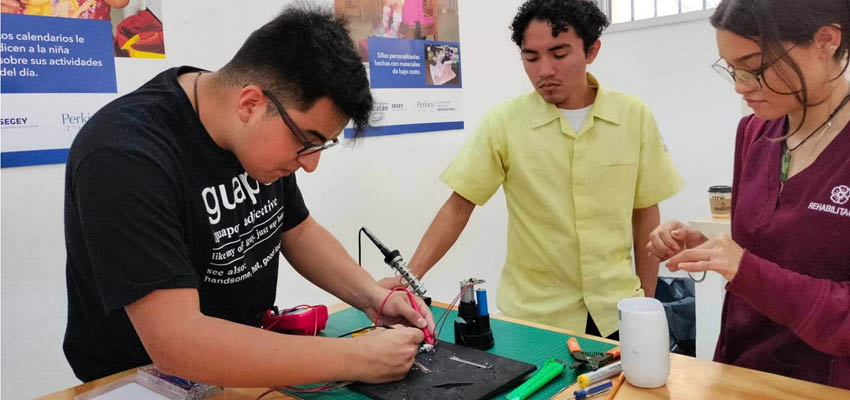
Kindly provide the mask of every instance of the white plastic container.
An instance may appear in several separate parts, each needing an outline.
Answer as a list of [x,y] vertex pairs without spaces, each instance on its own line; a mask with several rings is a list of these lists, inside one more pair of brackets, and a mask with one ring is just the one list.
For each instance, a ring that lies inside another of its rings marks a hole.
[[668,325],[664,309],[660,301],[654,298],[636,297],[621,300],[618,304],[619,318],[619,329],[622,369],[626,380],[634,386],[644,388],[657,388],[665,385],[668,377],[670,368],[669,337]]

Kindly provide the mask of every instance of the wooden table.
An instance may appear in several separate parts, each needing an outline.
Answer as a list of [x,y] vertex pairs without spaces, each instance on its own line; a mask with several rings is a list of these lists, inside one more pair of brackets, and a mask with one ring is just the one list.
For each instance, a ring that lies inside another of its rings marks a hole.
[[[654,400],[661,399],[704,400],[733,399],[749,400],[766,399],[821,399],[825,400],[850,399],[850,391],[758,371],[693,358],[671,353],[671,362],[670,375],[666,386],[655,389],[640,389],[625,382],[616,395],[617,400]],[[105,385],[134,373],[136,369],[132,369],[38,398],[41,400],[73,400],[75,396]],[[256,400],[267,388],[227,388],[213,399],[220,400]],[[491,318],[503,320],[572,335],[587,337],[570,331],[494,314]],[[286,399],[293,398],[277,391],[264,396],[261,400]],[[328,307],[331,313],[347,308],[344,304]],[[606,339],[590,337],[595,340],[617,343]],[[447,306],[436,301],[434,305]]]

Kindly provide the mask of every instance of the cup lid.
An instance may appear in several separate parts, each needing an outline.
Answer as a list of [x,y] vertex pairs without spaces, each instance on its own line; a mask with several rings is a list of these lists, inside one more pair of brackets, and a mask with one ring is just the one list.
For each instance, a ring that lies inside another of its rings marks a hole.
[[731,193],[732,189],[732,187],[731,186],[721,185],[717,185],[715,186],[710,186],[709,188],[709,192],[710,192]]

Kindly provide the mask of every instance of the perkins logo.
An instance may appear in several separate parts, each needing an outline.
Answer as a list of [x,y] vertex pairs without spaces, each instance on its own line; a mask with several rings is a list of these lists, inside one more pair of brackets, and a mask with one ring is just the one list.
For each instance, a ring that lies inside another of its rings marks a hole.
[[850,187],[845,185],[841,185],[836,187],[832,190],[830,199],[837,205],[843,205],[850,201]]
[[65,132],[76,132],[91,118],[92,114],[80,112],[72,114],[68,113],[61,113],[61,124]]
[[426,101],[418,101],[416,103],[417,105],[417,109],[422,110],[427,110],[432,111],[435,107],[435,103]]
[[86,123],[90,119],[92,115],[91,113],[86,114],[81,112],[82,113],[74,114],[62,113],[61,115],[62,125],[82,125]]

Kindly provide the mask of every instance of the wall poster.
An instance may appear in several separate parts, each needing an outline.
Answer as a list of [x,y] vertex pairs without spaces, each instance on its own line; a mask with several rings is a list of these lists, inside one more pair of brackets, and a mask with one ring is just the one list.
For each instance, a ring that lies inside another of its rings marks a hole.
[[[373,128],[366,133],[370,136],[463,129],[462,100],[461,47],[459,41],[458,0],[334,0],[337,14],[346,16],[350,20],[351,35],[362,60],[366,65],[375,102]],[[347,128],[344,135],[349,138],[353,133]]]
[[82,125],[102,106],[118,96],[114,57],[149,58],[165,58],[162,24],[154,11],[161,11],[161,0],[3,0],[0,30],[0,99],[0,147],[0,167],[12,167],[45,164],[64,163],[71,143]]

